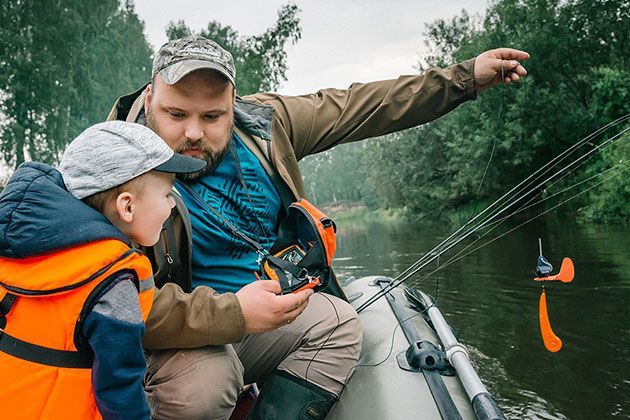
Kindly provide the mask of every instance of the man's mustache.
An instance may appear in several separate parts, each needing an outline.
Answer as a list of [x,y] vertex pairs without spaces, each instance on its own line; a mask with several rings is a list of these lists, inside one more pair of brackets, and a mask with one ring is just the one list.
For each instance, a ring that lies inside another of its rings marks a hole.
[[184,144],[180,145],[177,150],[177,153],[181,153],[189,150],[196,149],[206,153],[212,153],[213,151],[212,149],[208,147],[203,145],[201,142],[197,141],[193,141],[187,140]]

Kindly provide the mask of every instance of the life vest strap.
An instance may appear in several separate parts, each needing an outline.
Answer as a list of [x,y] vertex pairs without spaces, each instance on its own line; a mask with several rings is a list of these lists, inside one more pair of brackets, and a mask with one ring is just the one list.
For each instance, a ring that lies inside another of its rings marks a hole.
[[0,329],[5,328],[6,324],[6,317],[10,311],[16,299],[16,295],[7,292],[0,302]]
[[57,367],[70,368],[91,368],[93,361],[93,353],[86,351],[68,351],[49,348],[26,342],[11,336],[2,330],[0,330],[0,351],[20,359],[27,360],[35,363]]

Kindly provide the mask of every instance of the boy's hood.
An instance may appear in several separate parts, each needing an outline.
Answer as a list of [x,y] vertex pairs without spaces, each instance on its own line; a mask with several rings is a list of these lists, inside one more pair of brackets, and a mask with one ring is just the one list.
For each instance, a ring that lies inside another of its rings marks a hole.
[[23,258],[48,254],[53,252],[104,239],[117,239],[131,246],[130,242],[123,233],[112,225],[107,218],[70,194],[65,187],[61,173],[48,165],[36,162],[28,162],[23,164],[16,170],[0,196],[0,257],[11,258]]

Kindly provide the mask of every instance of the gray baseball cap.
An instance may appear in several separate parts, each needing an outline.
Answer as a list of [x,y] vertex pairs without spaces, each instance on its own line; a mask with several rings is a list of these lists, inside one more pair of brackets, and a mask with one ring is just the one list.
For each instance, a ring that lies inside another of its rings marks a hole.
[[68,191],[77,198],[81,199],[123,184],[151,170],[170,173],[193,173],[202,170],[206,165],[205,161],[174,153],[172,149],[156,134],[150,129],[139,124],[117,121],[109,121],[89,127],[71,142],[65,151],[58,168],[62,175]]
[[211,40],[198,35],[192,35],[186,37],[170,41],[161,47],[154,58],[152,72],[152,79],[158,72],[167,84],[174,84],[191,72],[201,69],[209,69],[217,71],[226,77],[235,86],[235,69],[232,55],[215,42]]

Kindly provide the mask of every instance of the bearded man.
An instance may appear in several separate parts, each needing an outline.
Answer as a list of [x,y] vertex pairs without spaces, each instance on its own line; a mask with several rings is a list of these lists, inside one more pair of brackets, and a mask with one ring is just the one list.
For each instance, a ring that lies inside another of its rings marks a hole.
[[206,160],[207,170],[177,182],[178,204],[163,233],[161,242],[148,251],[154,265],[156,282],[160,288],[146,324],[145,345],[148,367],[145,388],[155,418],[228,418],[245,383],[263,383],[252,418],[324,418],[341,393],[360,354],[362,334],[358,317],[334,279],[323,292],[307,291],[282,295],[277,281],[255,281],[261,262],[259,253],[243,239],[243,235],[270,249],[278,236],[278,227],[290,203],[305,195],[297,161],[343,143],[352,142],[416,126],[439,117],[494,84],[515,82],[527,73],[517,60],[528,59],[528,53],[506,48],[487,51],[474,59],[442,69],[431,69],[419,76],[401,76],[397,79],[353,85],[347,90],[325,89],[313,94],[294,97],[265,92],[240,98],[236,95],[234,62],[230,54],[212,41],[195,35],[168,42],[161,47],[154,60],[152,82],[135,93],[119,98],[108,118],[147,124],[178,153]]

